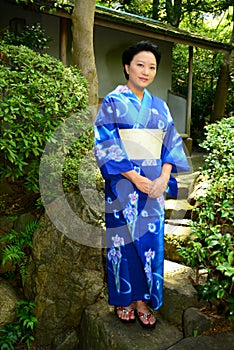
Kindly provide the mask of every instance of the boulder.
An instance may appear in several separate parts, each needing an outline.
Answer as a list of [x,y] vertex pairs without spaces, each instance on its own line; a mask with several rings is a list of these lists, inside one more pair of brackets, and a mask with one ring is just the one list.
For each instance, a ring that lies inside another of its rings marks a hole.
[[202,335],[195,337],[189,337],[185,338],[179,342],[168,348],[166,349],[169,350],[198,350],[196,349],[203,350],[222,350],[220,349],[229,350],[233,350],[234,338],[234,332],[229,332],[225,333],[215,334],[211,336],[202,336]]
[[17,294],[11,285],[5,280],[1,278],[0,279],[0,311],[1,309],[0,316],[0,328],[4,326],[5,324],[13,322],[15,318],[15,313],[16,303],[20,300]]
[[[67,234],[58,230],[57,227],[58,223],[54,221],[47,214],[43,215],[40,221],[40,227],[34,232],[32,255],[29,274],[25,286],[25,293],[28,298],[35,299],[36,307],[35,313],[39,322],[36,331],[36,342],[47,349],[56,348],[58,346],[52,347],[53,342],[67,344],[67,335],[72,334],[71,338],[74,344],[74,339],[79,339],[74,336],[79,325],[82,313],[87,306],[95,303],[99,298],[102,293],[104,280],[103,255],[101,247],[95,247],[82,244],[78,240],[85,235],[86,240],[96,232],[93,226],[78,220],[79,225],[75,226],[74,221],[68,217],[64,217],[67,213],[63,211],[61,201],[57,200],[51,204],[57,208],[59,214],[58,219],[62,222],[68,221]],[[84,215],[84,211],[80,214],[80,209],[84,207],[80,197],[76,195],[69,195],[68,199],[73,207],[73,213],[79,215]],[[75,231],[77,235],[77,239],[75,241]]]
[[32,214],[34,213],[29,212],[27,213],[22,214],[15,220],[14,225],[14,230],[18,232],[26,230],[25,229],[26,225],[33,221],[37,220],[36,215]]
[[193,307],[189,307],[191,308],[186,309],[183,316],[183,325],[184,335],[185,337],[201,335],[204,332],[209,330],[211,325],[211,322],[208,316],[207,316],[203,313],[197,308]]

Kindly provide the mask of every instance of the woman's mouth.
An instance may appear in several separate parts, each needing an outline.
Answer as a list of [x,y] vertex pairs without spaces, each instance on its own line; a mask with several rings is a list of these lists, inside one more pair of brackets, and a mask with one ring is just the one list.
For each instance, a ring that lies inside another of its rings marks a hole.
[[143,82],[147,82],[149,80],[146,78],[140,77],[139,79]]

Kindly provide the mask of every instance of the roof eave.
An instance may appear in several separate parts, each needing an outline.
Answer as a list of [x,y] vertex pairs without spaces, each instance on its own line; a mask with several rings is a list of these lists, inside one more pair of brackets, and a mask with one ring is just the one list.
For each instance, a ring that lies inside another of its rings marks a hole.
[[[231,45],[192,33],[162,23],[158,21],[112,9],[102,6],[96,4],[94,23],[103,26],[110,28],[133,33],[173,43],[179,43],[191,46],[194,46],[214,51],[225,52],[223,53],[230,52],[234,49],[234,45]],[[57,9],[56,13],[52,14],[60,17],[71,18],[71,14],[66,11],[61,9]],[[48,8],[42,12],[48,13]],[[39,5],[39,0],[34,3]]]
[[192,33],[178,29],[169,25],[165,25],[157,21],[152,20],[148,19],[143,19],[138,16],[132,16],[123,12],[114,10],[107,9],[96,5],[95,18],[95,24],[105,26],[109,28],[135,33],[141,35],[174,43],[179,43],[191,46],[194,46],[212,50],[214,51],[229,52],[234,49],[231,45],[214,40],[210,38],[205,37]]

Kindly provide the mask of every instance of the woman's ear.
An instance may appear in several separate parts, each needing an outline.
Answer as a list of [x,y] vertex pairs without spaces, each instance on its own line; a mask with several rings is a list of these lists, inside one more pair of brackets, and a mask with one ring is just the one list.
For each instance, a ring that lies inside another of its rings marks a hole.
[[127,64],[125,64],[125,70],[128,75],[129,73],[129,65]]

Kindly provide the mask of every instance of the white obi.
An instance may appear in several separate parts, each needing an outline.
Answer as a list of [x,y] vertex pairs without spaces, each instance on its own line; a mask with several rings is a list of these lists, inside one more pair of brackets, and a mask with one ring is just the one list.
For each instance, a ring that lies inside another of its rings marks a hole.
[[133,128],[131,129],[119,129],[119,133],[123,144],[128,155],[129,159],[160,159],[161,155],[161,151],[163,139],[163,130],[159,129],[141,129]]

